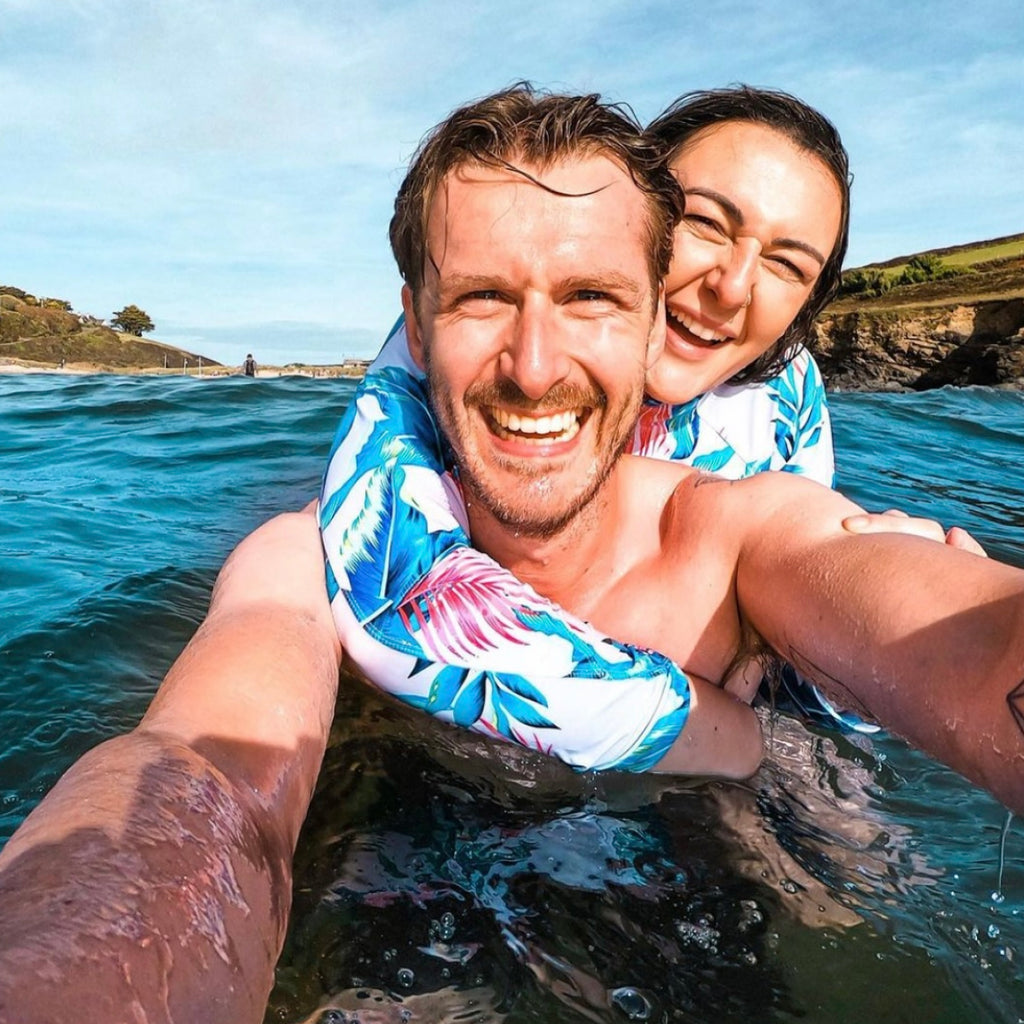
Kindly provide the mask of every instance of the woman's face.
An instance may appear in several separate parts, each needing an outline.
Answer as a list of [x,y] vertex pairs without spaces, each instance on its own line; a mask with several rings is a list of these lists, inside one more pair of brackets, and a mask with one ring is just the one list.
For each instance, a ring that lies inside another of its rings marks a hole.
[[655,399],[671,403],[685,402],[723,383],[760,356],[779,339],[809,297],[838,236],[841,216],[841,190],[828,166],[772,128],[738,120],[705,129],[688,141],[672,162],[672,170],[686,193],[686,213],[676,230],[672,263],[666,281],[667,337],[664,353],[648,374],[647,390]]

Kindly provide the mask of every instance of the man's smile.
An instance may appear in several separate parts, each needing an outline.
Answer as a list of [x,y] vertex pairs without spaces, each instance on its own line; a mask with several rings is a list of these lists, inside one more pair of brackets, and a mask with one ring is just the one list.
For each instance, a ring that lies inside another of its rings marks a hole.
[[490,406],[485,411],[493,431],[501,440],[513,440],[539,444],[549,444],[569,441],[579,432],[581,425],[589,415],[590,410],[583,407],[564,411],[547,413],[537,416],[525,413],[512,412],[496,406]]

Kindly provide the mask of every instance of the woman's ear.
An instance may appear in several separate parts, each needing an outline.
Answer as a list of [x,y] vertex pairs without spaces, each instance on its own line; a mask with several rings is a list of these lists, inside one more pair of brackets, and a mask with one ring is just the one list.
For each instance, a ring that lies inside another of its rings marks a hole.
[[416,315],[415,304],[411,288],[407,284],[402,287],[401,295],[408,346],[410,356],[419,368],[425,371],[425,363],[422,337]]

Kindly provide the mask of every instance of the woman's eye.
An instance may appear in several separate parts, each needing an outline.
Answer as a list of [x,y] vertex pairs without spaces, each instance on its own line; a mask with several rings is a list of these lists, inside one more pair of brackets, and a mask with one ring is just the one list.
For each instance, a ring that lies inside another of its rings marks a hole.
[[685,214],[683,220],[705,233],[712,233],[719,235],[724,234],[723,228],[719,222],[713,218],[704,216],[699,214]]
[[802,267],[788,259],[776,256],[770,259],[778,269],[787,277],[800,283],[805,283],[810,280],[810,275],[808,275]]

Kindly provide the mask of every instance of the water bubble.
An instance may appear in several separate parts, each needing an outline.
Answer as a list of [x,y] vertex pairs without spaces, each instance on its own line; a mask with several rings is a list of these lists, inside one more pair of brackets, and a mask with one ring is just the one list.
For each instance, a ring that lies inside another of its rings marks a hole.
[[780,887],[786,892],[792,894],[796,894],[800,888],[798,884],[789,878],[783,878],[780,883]]
[[411,988],[414,982],[415,978],[414,972],[408,968],[400,968],[396,975],[398,983],[402,988]]
[[716,951],[717,941],[720,936],[719,931],[710,926],[706,917],[695,923],[686,921],[679,921],[676,926],[677,933],[684,942],[704,950]]
[[441,917],[438,928],[438,936],[441,940],[446,942],[451,940],[455,933],[455,916],[450,912],[446,912]]
[[644,995],[634,988],[630,987],[623,987],[611,991],[611,1002],[624,1013],[628,1020],[647,1020],[651,1013],[651,1005]]
[[990,924],[987,931],[988,937],[992,939],[998,938],[1000,934],[1000,928],[994,924]]
[[738,901],[741,912],[740,919],[738,925],[739,930],[744,932],[763,923],[764,919],[764,914],[755,900],[749,899]]
[[992,902],[997,904],[1001,904],[1005,902],[1005,895],[1000,891],[996,890],[990,894],[990,898]]

